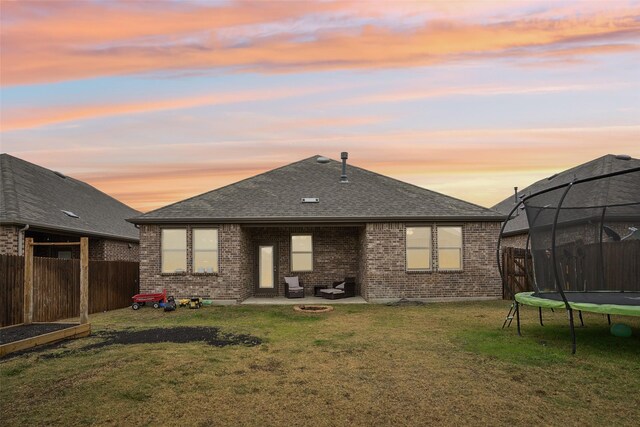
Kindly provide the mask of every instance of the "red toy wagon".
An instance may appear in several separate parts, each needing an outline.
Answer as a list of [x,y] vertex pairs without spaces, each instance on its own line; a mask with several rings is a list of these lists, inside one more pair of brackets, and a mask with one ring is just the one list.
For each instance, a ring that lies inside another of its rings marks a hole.
[[137,310],[142,306],[143,306],[147,303],[153,303],[153,308],[159,308],[161,303],[166,303],[166,289],[161,293],[157,293],[137,294],[132,297],[133,301],[132,305],[132,309]]

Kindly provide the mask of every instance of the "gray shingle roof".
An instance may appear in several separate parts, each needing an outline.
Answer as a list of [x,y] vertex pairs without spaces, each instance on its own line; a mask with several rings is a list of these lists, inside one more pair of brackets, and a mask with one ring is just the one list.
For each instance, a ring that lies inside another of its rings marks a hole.
[[[70,177],[61,176],[53,171],[6,154],[0,154],[0,224],[28,224],[32,227],[39,228],[133,241],[139,241],[139,233],[135,226],[124,219],[141,214],[140,213],[106,194],[83,182]],[[62,211],[70,211],[80,218],[72,218]]]
[[[570,182],[575,179],[581,179],[633,168],[640,167],[640,160],[633,158],[626,160],[619,158],[615,155],[609,154],[572,168],[536,182],[518,192],[518,196],[527,196],[546,189]],[[601,187],[608,185],[606,181],[594,181],[588,186],[583,183],[583,187],[590,187],[588,191],[579,194],[575,191],[570,192],[567,203],[571,203],[572,199],[580,197],[580,202],[593,206],[610,203],[630,201],[626,194],[629,189],[637,188],[638,173],[631,176],[623,176],[615,180],[619,182],[633,180],[625,185],[620,185],[618,193],[609,193],[606,188]],[[529,230],[526,211],[518,209],[518,215],[509,221],[505,228],[505,235],[511,235],[525,233]],[[507,215],[516,204],[513,194],[494,206],[493,209]],[[611,199],[619,196],[623,199],[618,201]],[[579,203],[575,200],[574,204]]]
[[[351,165],[347,166],[348,183],[340,183],[341,163],[334,160],[319,164],[317,155],[203,194],[156,210],[130,220],[136,223],[189,222],[358,222],[393,219],[404,220],[472,220],[489,221],[502,220],[504,216],[495,211],[403,182]],[[301,198],[319,198],[319,203],[302,203]]]

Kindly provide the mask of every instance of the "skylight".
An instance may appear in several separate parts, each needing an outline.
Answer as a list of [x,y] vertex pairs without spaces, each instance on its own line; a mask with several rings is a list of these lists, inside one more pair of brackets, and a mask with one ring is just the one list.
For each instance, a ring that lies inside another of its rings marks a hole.
[[79,218],[79,216],[74,213],[70,211],[65,210],[61,210],[63,213],[70,217],[75,218]]

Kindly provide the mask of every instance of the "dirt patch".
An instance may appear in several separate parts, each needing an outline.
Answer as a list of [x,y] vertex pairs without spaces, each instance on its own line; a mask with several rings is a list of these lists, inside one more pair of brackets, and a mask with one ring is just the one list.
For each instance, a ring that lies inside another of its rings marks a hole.
[[219,328],[211,327],[175,327],[171,328],[159,328],[135,330],[111,331],[103,331],[92,334],[92,337],[103,340],[74,350],[68,350],[56,353],[44,354],[39,357],[46,359],[63,357],[76,352],[100,348],[116,344],[127,345],[135,344],[203,342],[209,345],[217,347],[224,347],[232,345],[255,346],[262,343],[261,339],[250,335],[226,333],[221,332]]
[[37,324],[22,325],[18,325],[6,328],[0,329],[0,345],[22,340],[44,334],[76,326],[78,324],[52,323],[35,323]]
[[261,339],[250,335],[226,333],[221,332],[219,328],[211,327],[175,327],[171,328],[160,328],[123,331],[105,331],[92,335],[95,337],[102,338],[103,341],[83,347],[83,350],[103,347],[116,344],[121,344],[125,345],[134,344],[161,343],[169,342],[172,343],[184,343],[202,341],[209,345],[217,347],[225,347],[231,345],[255,346],[261,344]]
[[426,305],[426,303],[422,301],[414,300],[409,300],[404,298],[400,299],[400,300],[387,303],[386,305],[389,306],[422,306]]
[[[256,346],[262,343],[261,339],[252,335],[227,333],[221,332],[219,328],[211,327],[175,327],[171,328],[159,328],[135,330],[109,331],[101,331],[93,333],[89,338],[98,338],[102,341],[78,348],[49,353],[44,353],[37,357],[44,359],[54,359],[63,357],[87,350],[101,348],[116,344],[128,345],[135,344],[160,343],[177,343],[202,342],[215,347],[223,347],[235,345],[250,346]],[[29,353],[39,353],[64,346],[65,342],[61,342],[35,347],[22,351],[11,353],[3,358],[12,358]]]

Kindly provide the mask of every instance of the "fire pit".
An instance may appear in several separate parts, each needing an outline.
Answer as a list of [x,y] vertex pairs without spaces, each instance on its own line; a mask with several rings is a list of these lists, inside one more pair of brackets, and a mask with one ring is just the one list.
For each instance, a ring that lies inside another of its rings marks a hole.
[[321,305],[297,305],[293,307],[296,312],[309,313],[322,313],[329,312],[333,310],[333,306]]

